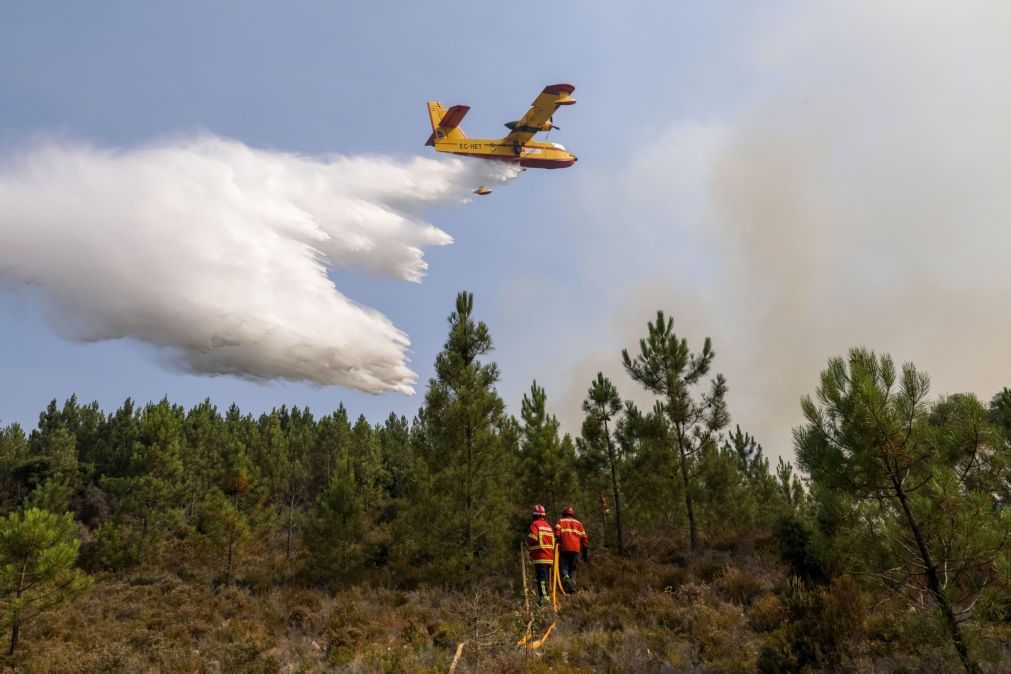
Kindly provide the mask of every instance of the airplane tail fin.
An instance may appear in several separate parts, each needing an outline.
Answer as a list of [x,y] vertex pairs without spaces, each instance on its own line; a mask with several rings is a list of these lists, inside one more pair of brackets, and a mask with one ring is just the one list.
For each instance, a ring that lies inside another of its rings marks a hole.
[[434,146],[436,139],[467,139],[466,134],[459,128],[459,124],[469,110],[469,106],[459,105],[452,106],[447,112],[439,102],[429,101],[428,108],[433,131],[425,145]]

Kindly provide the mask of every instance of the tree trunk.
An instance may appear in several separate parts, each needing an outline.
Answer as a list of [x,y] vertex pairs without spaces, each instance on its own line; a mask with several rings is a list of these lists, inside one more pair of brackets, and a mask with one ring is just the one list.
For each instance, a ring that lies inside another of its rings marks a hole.
[[13,656],[18,643],[19,633],[19,621],[16,617],[12,619],[12,629],[10,645],[8,656]]
[[[473,430],[469,425],[465,428],[467,456],[466,475],[465,510],[467,519],[466,542],[466,549],[469,555],[475,555],[473,526],[474,522],[473,511],[473,487],[472,483],[473,475]],[[469,559],[467,565],[469,569],[470,564]]]
[[606,538],[606,513],[602,505],[601,510],[601,520],[602,524],[601,533],[601,549],[607,549]]
[[[13,656],[18,642],[19,635],[20,619],[18,614],[15,610],[11,615],[12,625],[12,630],[10,647],[8,656]],[[15,595],[15,599],[19,599],[24,591],[27,571],[28,561],[27,556],[23,560],[19,583]]]
[[697,526],[690,486],[688,471],[687,453],[685,447],[685,440],[680,426],[675,423],[675,430],[677,434],[677,446],[679,453],[680,466],[684,490],[687,514],[689,521],[690,546],[693,551],[698,549],[698,537]]
[[907,499],[898,476],[893,472],[890,476],[896,495],[900,503],[908,525],[914,537],[921,560],[926,569],[926,573],[930,593],[941,610],[953,644],[965,669],[968,674],[977,674],[981,671],[977,663],[972,659],[951,605],[943,591],[937,574],[937,570],[927,549],[918,525],[915,520],[908,504]]
[[619,556],[624,556],[623,534],[622,525],[620,499],[617,479],[616,476],[616,458],[614,454],[612,443],[606,420],[604,421],[605,435],[607,440],[608,456],[610,467],[613,493],[615,502],[616,522],[617,548]]
[[683,448],[679,446],[680,460],[680,464],[684,488],[687,513],[689,521],[690,545],[692,550],[698,550],[698,539],[697,526],[690,486],[688,474],[687,457]]
[[334,467],[336,456],[336,452],[332,451],[328,448],[326,460],[326,484],[329,485],[333,478],[334,472]]
[[286,553],[285,558],[287,562],[290,558],[292,535],[294,512],[294,508],[296,500],[294,489],[293,488],[289,505],[289,514],[287,526],[286,549]]

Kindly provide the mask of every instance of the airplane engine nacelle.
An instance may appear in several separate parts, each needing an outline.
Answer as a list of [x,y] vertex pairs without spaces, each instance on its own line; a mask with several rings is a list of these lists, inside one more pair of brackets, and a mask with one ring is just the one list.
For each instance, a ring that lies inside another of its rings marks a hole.
[[[549,120],[542,125],[538,130],[541,131],[549,131],[553,129],[559,129],[559,127],[553,125],[553,123]],[[515,130],[520,125],[520,121],[513,121],[505,123],[505,127],[511,131]]]

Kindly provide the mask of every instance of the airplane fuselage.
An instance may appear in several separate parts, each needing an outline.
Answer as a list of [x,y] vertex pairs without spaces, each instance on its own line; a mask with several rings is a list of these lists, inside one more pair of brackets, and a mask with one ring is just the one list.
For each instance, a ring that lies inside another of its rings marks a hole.
[[512,162],[527,168],[545,168],[549,169],[570,167],[577,161],[576,157],[558,144],[549,142],[531,141],[519,146],[501,140],[479,139],[447,139],[435,139],[434,144],[436,151],[484,159]]

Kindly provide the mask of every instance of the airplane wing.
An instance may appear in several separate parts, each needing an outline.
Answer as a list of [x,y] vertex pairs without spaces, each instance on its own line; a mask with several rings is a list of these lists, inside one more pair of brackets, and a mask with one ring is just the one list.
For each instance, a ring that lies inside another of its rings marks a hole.
[[559,106],[575,104],[576,100],[570,97],[575,88],[569,84],[557,84],[547,86],[538,96],[522,119],[509,125],[512,130],[503,140],[510,143],[526,144],[537,132],[547,130],[545,127]]

